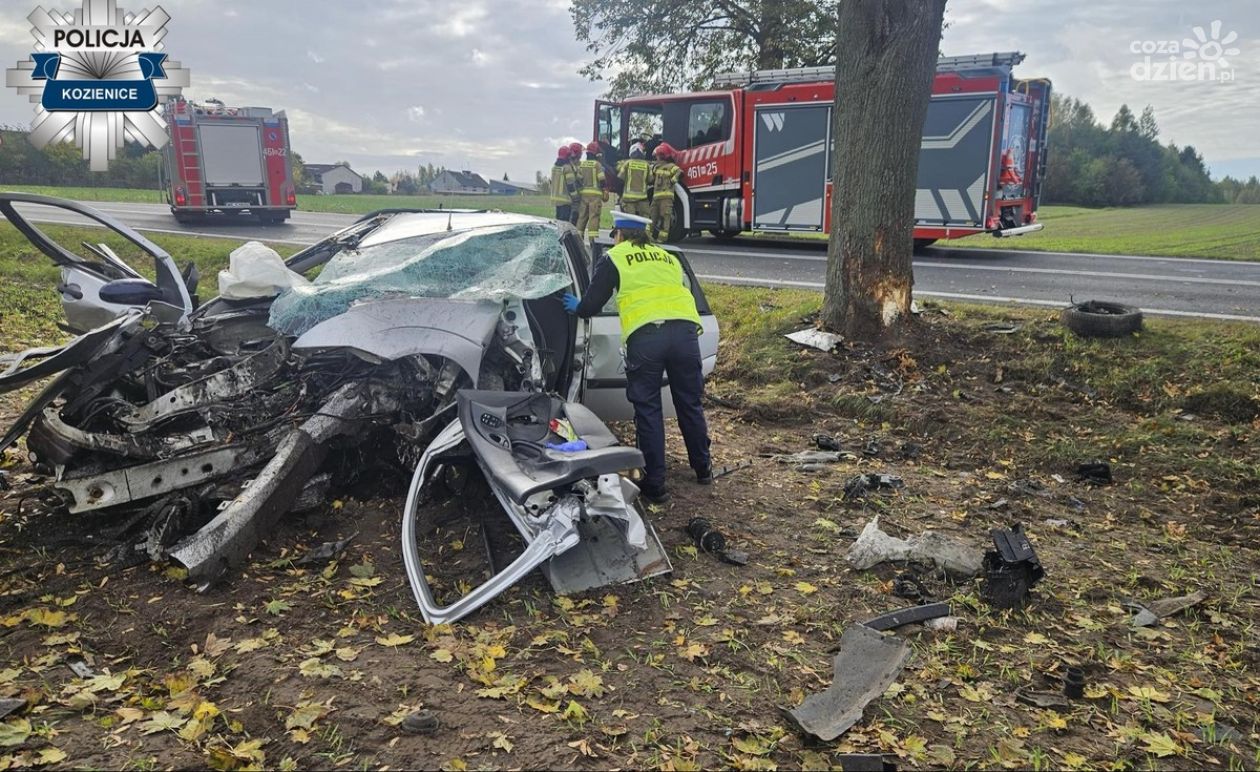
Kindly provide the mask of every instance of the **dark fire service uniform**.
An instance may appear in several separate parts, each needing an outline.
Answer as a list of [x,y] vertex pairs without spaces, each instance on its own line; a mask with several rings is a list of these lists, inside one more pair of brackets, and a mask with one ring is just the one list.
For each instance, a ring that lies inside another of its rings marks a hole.
[[[666,250],[652,244],[638,245],[624,240],[607,251],[607,256],[596,264],[590,286],[575,310],[584,319],[597,314],[616,291],[626,360],[627,396],[634,407],[637,444],[644,456],[646,477],[641,491],[651,499],[663,496],[665,489],[665,441],[661,394],[663,376],[667,374],[680,429],[684,439],[690,464],[702,484],[712,481],[707,425],[702,406],[703,386],[702,360],[699,346],[700,316],[681,264]],[[614,227],[646,229],[647,219],[614,212]]]

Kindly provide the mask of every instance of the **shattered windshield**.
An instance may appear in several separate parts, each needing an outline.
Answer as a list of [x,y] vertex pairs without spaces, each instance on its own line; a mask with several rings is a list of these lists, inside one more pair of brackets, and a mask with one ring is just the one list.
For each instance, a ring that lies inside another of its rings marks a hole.
[[345,312],[355,301],[391,297],[421,297],[499,301],[511,297],[530,299],[542,297],[568,286],[571,281],[564,249],[553,229],[541,224],[515,224],[449,233],[445,232],[395,240],[341,252],[332,258],[310,286],[296,287],[282,291],[271,307],[269,326],[285,334],[299,336],[321,322]]

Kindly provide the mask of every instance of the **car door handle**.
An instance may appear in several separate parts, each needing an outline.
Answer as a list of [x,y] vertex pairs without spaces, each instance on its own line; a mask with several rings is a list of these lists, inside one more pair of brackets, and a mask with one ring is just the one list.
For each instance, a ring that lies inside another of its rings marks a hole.
[[83,297],[83,293],[78,284],[70,284],[60,283],[56,288],[59,293],[66,295],[75,300],[81,300]]

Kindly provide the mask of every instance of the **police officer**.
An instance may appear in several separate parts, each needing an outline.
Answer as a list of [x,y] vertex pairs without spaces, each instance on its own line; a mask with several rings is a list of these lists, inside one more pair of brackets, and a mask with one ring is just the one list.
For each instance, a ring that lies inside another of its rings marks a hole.
[[667,239],[672,226],[674,198],[674,185],[681,179],[681,169],[674,163],[675,151],[668,143],[663,142],[654,149],[654,157],[658,160],[653,169],[653,185],[654,191],[650,206],[652,237],[658,239]]
[[551,170],[550,187],[550,198],[555,208],[555,219],[563,221],[570,221],[572,216],[572,197],[576,190],[576,175],[569,159],[571,154],[569,146],[565,145],[559,148],[555,162]]
[[617,174],[622,183],[622,192],[620,198],[621,212],[638,216],[649,216],[648,189],[651,173],[651,165],[645,160],[642,146],[636,142],[630,149],[629,158],[619,162],[617,166]]
[[577,185],[579,164],[582,160],[583,152],[583,145],[576,141],[569,144],[569,162],[572,172],[574,183],[570,196],[571,212],[569,220],[571,224],[577,225],[580,208],[580,196]]
[[600,156],[602,151],[597,141],[591,141],[586,148],[586,158],[578,165],[578,190],[580,197],[580,209],[576,225],[578,230],[584,233],[587,238],[592,240],[598,237],[603,201],[607,200],[604,171]]
[[645,477],[640,492],[651,503],[664,503],[669,497],[665,485],[665,441],[661,394],[663,376],[667,374],[679,424],[691,466],[700,485],[712,484],[710,445],[702,402],[703,389],[702,360],[699,347],[700,317],[681,264],[668,251],[650,243],[647,233],[648,219],[617,211],[613,212],[616,243],[596,265],[592,279],[583,299],[566,292],[563,299],[566,310],[586,319],[598,313],[616,291],[625,352],[627,397],[634,407],[637,444],[645,459]]

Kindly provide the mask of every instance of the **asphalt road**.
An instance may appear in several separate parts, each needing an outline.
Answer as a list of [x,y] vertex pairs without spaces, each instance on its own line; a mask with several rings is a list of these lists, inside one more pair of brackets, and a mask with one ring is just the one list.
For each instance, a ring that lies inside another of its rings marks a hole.
[[[914,257],[915,295],[923,297],[1055,307],[1089,299],[1112,300],[1138,306],[1151,314],[1260,322],[1260,261],[1250,262],[981,249],[968,249],[962,240],[957,247],[933,247],[922,251]],[[827,258],[822,243],[788,243],[757,239],[722,242],[707,238],[695,238],[680,244],[702,280],[755,285],[822,289]],[[296,211],[288,223],[266,227],[250,220],[182,225],[175,222],[164,204],[88,202],[92,206],[140,230],[308,244],[354,221],[355,215]]]

